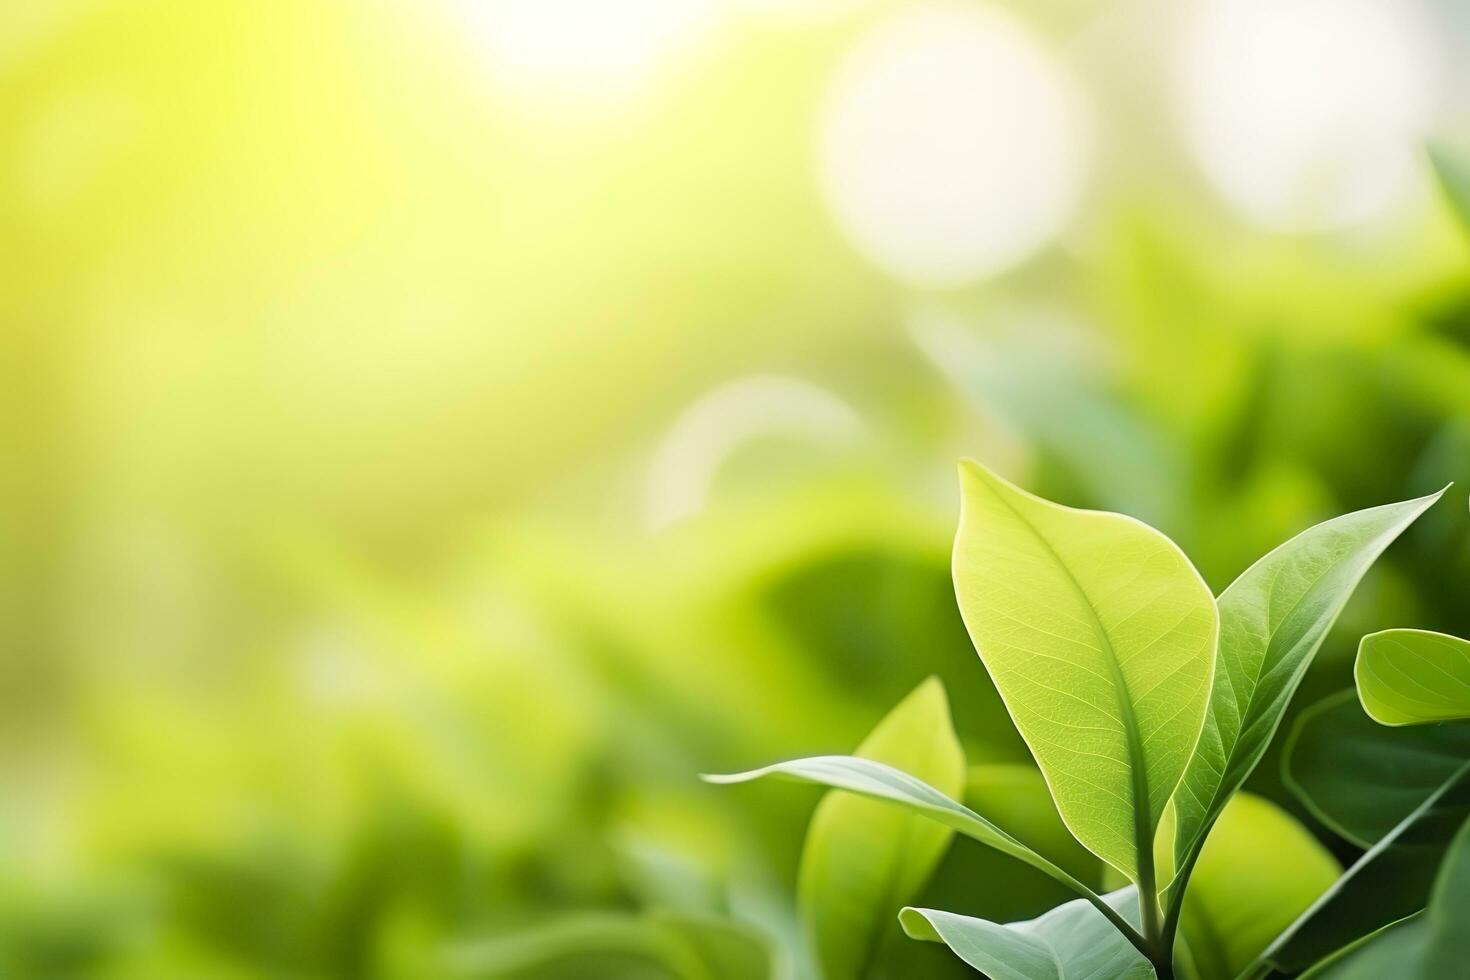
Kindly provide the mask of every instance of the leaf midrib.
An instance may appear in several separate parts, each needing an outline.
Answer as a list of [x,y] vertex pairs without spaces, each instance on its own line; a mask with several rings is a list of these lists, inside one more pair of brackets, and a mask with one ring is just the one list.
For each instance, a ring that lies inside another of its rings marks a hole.
[[1151,801],[1143,747],[1129,687],[1117,655],[1095,608],[1069,566],[1047,537],[1019,510],[987,481],[986,485],[991,495],[1002,503],[1051,555],[1089,616],[1113,678],[1117,700],[1130,759],[1135,829],[1135,863],[1141,879],[1147,866],[1149,884],[1152,888],[1152,832]]

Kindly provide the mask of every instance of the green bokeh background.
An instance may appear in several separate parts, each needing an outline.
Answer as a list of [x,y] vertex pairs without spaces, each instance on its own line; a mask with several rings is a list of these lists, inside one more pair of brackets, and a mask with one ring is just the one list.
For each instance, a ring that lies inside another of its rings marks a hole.
[[[948,579],[957,457],[975,455],[1054,500],[1135,513],[1179,540],[1215,590],[1296,530],[1345,510],[1458,486],[1379,563],[1324,648],[1298,703],[1344,686],[1357,635],[1393,625],[1470,634],[1465,492],[1470,486],[1470,251],[1448,201],[1432,189],[1370,232],[1285,236],[1254,227],[1221,202],[1178,144],[1162,96],[1141,84],[1131,59],[1161,44],[1145,2],[1077,67],[1104,135],[1076,228],[1011,272],[958,289],[920,291],[889,278],[847,243],[825,205],[811,158],[824,87],[845,50],[896,3],[855,3],[791,21],[739,11],[630,98],[549,101],[498,83],[446,4],[293,0],[53,0],[0,11],[0,977],[669,977],[659,917],[679,913],[715,934],[737,922],[798,967],[791,882],[814,789],[704,786],[695,775],[850,747],[922,677],[944,679],[971,763],[1030,764],[959,624]],[[710,460],[702,506],[664,527],[647,505],[679,419],[719,385],[776,375],[845,404],[854,424],[838,431],[795,417],[749,426]],[[1046,881],[962,842],[931,885],[934,902],[974,915],[1031,916],[1060,898]],[[1063,44],[1100,16],[1090,5],[1054,0],[1016,10],[1041,37]],[[954,968],[942,950],[914,947],[894,970],[940,978]],[[1288,805],[1269,757],[1251,788]]]

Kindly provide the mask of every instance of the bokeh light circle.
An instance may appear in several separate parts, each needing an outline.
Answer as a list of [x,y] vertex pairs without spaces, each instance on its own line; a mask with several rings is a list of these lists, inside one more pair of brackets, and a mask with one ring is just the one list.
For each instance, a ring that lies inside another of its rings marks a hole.
[[1088,139],[1081,100],[1067,73],[1035,36],[1009,13],[979,5],[932,4],[901,11],[882,23],[849,55],[835,76],[825,102],[819,137],[819,169],[822,188],[839,225],[856,247],[890,274],[917,286],[953,286],[1001,272],[1027,258],[1061,229],[1078,203],[1084,178]]
[[720,12],[719,0],[454,0],[471,35],[482,45],[500,79],[521,89],[589,94],[618,93],[644,81],[667,57],[710,29]]
[[1175,65],[1176,96],[1184,135],[1207,177],[1224,197],[1255,222],[1280,231],[1303,232],[1338,229],[1372,219],[1405,200],[1421,168],[1418,145],[1433,116],[1439,52],[1425,11],[1413,0],[1207,0],[1190,19]]

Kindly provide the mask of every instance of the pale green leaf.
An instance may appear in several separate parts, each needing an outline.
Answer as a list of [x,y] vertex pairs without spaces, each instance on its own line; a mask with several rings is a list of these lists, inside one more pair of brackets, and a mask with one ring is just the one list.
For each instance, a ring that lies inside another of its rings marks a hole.
[[[740,783],[768,776],[776,776],[823,785],[896,804],[923,815],[1034,867],[1063,884],[1102,910],[1105,904],[1091,889],[1064,870],[988,820],[913,776],[875,761],[847,756],[824,756],[786,762],[739,774],[703,776],[707,781],[723,784]],[[1120,931],[1127,930],[1131,942],[1142,942],[1135,930],[1108,908],[1104,912]]]
[[962,511],[953,560],[957,597],[966,626],[1011,715],[1042,770],[1068,829],[1094,853],[1135,880],[1152,878],[1152,844],[1158,823],[1198,739],[1214,667],[1217,615],[1211,593],[1182,552],[1160,532],[1123,515],[1066,508],[1026,493],[969,460],[961,464]]
[[1357,688],[1361,702],[1368,715],[1380,724],[1394,726],[1432,723],[1470,718],[1470,641],[1439,633],[1412,629],[1391,629],[1367,635],[1361,641],[1354,671]]
[[988,820],[913,776],[878,762],[849,756],[822,756],[779,763],[744,773],[703,776],[707,781],[720,784],[741,783],[768,776],[777,776],[822,785],[899,805],[1010,855],[1053,876],[1071,878],[1046,859]]
[[1232,980],[1333,883],[1342,871],[1337,861],[1295,818],[1269,801],[1240,792],[1223,811],[1202,851],[1185,896],[1181,927],[1200,980]]
[[[883,945],[896,931],[895,912],[914,898],[944,853],[952,834],[951,828],[884,803],[848,793],[832,792],[817,806],[808,831],[799,874],[798,902],[802,920],[826,980],[856,980],[869,975]],[[953,729],[943,685],[932,677],[919,686],[880,723],[856,751],[858,756],[902,768],[947,795],[962,794],[966,779],[964,754]]]
[[[1090,904],[1080,899],[1066,903],[1033,920],[1003,924],[938,910],[909,908],[900,914],[904,930],[914,939],[944,942],[961,960],[995,980],[1151,980],[1157,975],[1152,965]],[[1105,896],[1104,902],[1135,926],[1139,921],[1137,889],[1131,886]]]
[[1440,495],[1362,510],[1318,524],[1274,549],[1248,569],[1219,597],[1220,625],[1219,658],[1202,735],[1174,800],[1176,814],[1175,865],[1183,868],[1210,824],[1260,760],[1279,725],[1287,705],[1315,653],[1364,574],[1385,548]]

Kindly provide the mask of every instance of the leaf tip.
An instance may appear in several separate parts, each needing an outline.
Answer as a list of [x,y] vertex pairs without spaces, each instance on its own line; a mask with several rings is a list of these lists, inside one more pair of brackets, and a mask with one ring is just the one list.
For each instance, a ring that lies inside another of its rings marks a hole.
[[698,774],[698,778],[704,782],[717,785],[728,785],[741,783],[753,780],[761,774],[761,770],[748,772],[725,774],[703,773]]
[[913,907],[905,907],[900,912],[898,917],[902,929],[909,938],[921,941],[932,942],[943,942],[942,938],[928,917],[925,910]]
[[947,705],[947,691],[941,678],[936,674],[930,674],[916,686],[910,696],[911,698],[927,700],[940,699]]

